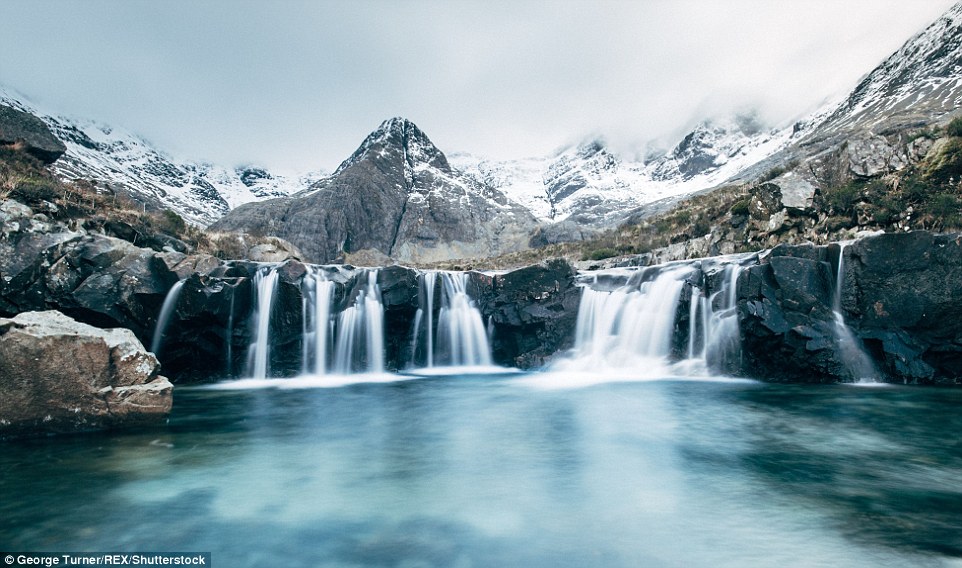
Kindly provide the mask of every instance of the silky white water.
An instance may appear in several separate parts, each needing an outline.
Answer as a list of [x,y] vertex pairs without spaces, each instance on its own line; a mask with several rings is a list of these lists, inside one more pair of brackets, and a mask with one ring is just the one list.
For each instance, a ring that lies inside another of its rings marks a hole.
[[[424,367],[431,368],[435,365],[489,367],[493,364],[488,334],[480,312],[467,291],[468,273],[428,271],[422,274],[420,279],[419,308],[415,317],[413,337],[413,350],[415,367],[420,360],[424,360]],[[440,307],[435,328],[433,309],[434,305],[435,285],[440,280]],[[418,360],[419,346],[423,346],[423,356]]]
[[175,283],[168,292],[162,305],[155,328],[150,351],[157,355],[162,347],[164,333],[175,310],[184,282],[183,280]]
[[840,243],[839,255],[832,307],[834,319],[834,327],[841,357],[851,378],[860,383],[873,383],[877,382],[878,373],[872,361],[863,349],[861,344],[845,321],[841,303],[845,272],[844,252],[849,243]]
[[[661,377],[668,375],[708,375],[728,359],[738,355],[739,339],[735,286],[742,268],[734,264],[724,265],[719,291],[707,292],[707,277],[699,272],[700,267],[694,264],[681,264],[661,269],[642,269],[630,275],[625,283],[612,289],[595,289],[598,281],[584,285],[576,324],[575,345],[570,357],[556,364],[554,368],[569,371],[611,372]],[[687,314],[687,328],[678,319],[680,313]]]
[[331,304],[333,300],[335,287],[333,282],[328,280],[323,270],[318,267],[310,267],[308,272],[304,277],[303,288],[303,343],[302,372],[318,375],[326,374],[328,367],[328,354],[331,347],[331,329],[333,323],[331,319]]
[[250,351],[251,362],[249,375],[254,378],[266,378],[269,372],[270,342],[270,321],[278,275],[276,267],[261,267],[255,275],[254,286],[256,293],[255,330],[254,341],[251,346]]
[[378,270],[369,270],[366,275],[366,286],[359,290],[353,304],[341,312],[337,318],[337,334],[335,343],[333,368],[335,373],[344,374],[359,372],[380,373],[384,372],[384,342],[383,307],[377,282]]

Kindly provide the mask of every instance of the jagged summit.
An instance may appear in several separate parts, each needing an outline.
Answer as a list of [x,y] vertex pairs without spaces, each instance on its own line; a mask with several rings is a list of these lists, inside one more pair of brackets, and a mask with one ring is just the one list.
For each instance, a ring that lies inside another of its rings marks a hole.
[[385,121],[364,139],[356,151],[329,176],[292,198],[246,205],[238,208],[213,225],[214,229],[252,231],[280,236],[297,245],[313,262],[328,262],[338,260],[369,264],[382,264],[393,260],[405,262],[428,262],[458,258],[484,257],[525,248],[537,222],[529,211],[500,192],[452,169],[446,157],[414,123],[404,118],[393,118]]
[[403,160],[405,167],[413,167],[417,165],[433,167],[446,172],[450,172],[450,166],[445,156],[419,127],[411,121],[402,117],[394,117],[384,121],[367,136],[355,152],[337,168],[335,174],[361,160],[372,158],[383,160]]

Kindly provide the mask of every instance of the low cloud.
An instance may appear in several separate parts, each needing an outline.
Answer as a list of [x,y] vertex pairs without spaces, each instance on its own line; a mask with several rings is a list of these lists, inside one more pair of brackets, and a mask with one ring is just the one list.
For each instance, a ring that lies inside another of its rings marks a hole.
[[772,124],[790,121],[845,93],[865,73],[950,6],[952,0],[866,0],[783,2],[748,0],[484,2],[311,2],[224,2],[22,1],[0,2],[0,20],[11,23],[0,58],[0,81],[64,113],[93,118],[132,129],[176,155],[231,164],[253,162],[288,171],[336,167],[382,119],[401,114],[417,122],[445,152],[462,151],[500,158],[540,155],[589,135],[602,135],[618,147],[639,147],[652,140],[670,140],[702,118],[755,107]]

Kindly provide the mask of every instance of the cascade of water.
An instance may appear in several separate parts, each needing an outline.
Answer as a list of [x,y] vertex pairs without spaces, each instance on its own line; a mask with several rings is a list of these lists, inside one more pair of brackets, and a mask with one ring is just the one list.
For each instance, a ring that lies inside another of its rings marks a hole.
[[839,243],[840,248],[832,308],[833,312],[836,336],[843,361],[849,374],[856,382],[873,383],[877,381],[878,373],[872,361],[862,348],[860,343],[845,321],[842,309],[842,292],[845,272],[844,253],[848,243]]
[[328,366],[328,353],[330,345],[331,311],[331,305],[334,295],[334,282],[328,280],[323,270],[318,267],[308,267],[308,271],[305,275],[302,285],[303,294],[302,312],[303,316],[302,367],[302,373],[325,374]]
[[151,347],[151,352],[158,355],[162,346],[162,341],[164,333],[178,301],[184,282],[182,280],[175,283],[171,288],[166,296],[161,308],[154,331]]
[[722,288],[709,296],[700,295],[699,307],[701,315],[701,332],[698,338],[701,350],[693,356],[690,352],[689,357],[700,361],[704,370],[721,367],[728,358],[737,355],[740,349],[740,338],[737,315],[737,300],[736,289],[738,277],[743,270],[741,266],[734,264],[725,266],[725,278],[722,282]]
[[227,376],[229,377],[233,376],[233,350],[232,346],[233,342],[234,317],[235,299],[236,289],[231,289],[231,295],[226,334],[227,351],[226,362]]
[[420,282],[419,307],[415,319],[414,334],[415,348],[412,354],[417,352],[417,341],[420,333],[422,321],[424,324],[425,366],[429,368],[434,366],[434,315],[433,308],[436,282],[438,278],[438,271],[427,271],[420,275]]
[[[742,271],[742,267],[735,264],[725,266],[725,278],[722,282],[722,288],[709,296],[702,292],[696,295],[692,289],[691,308],[691,323],[688,333],[688,360],[700,362],[702,370],[706,371],[711,367],[718,367],[729,357],[737,353],[741,344],[741,339],[738,328],[738,308],[735,288],[738,282],[738,276]],[[696,319],[696,313],[702,317]]]
[[278,275],[276,267],[262,267],[255,273],[254,284],[257,297],[254,318],[256,322],[254,340],[250,348],[251,356],[250,377],[263,379],[267,377],[270,351],[270,320]]
[[[671,372],[666,368],[674,356],[684,359],[672,367],[673,372],[705,374],[711,369],[723,368],[739,351],[739,334],[735,285],[742,268],[736,264],[725,265],[718,291],[709,292],[707,283],[703,286],[691,284],[691,294],[685,307],[682,292],[698,266],[689,264],[662,268],[652,276],[653,268],[640,270],[624,285],[612,291],[595,290],[592,285],[584,286],[576,326],[574,367],[588,369],[605,367],[637,371],[643,369],[652,374]],[[676,316],[686,310],[688,317],[686,337],[677,333]],[[676,337],[685,342],[672,345]]]
[[[491,366],[492,361],[488,330],[485,326],[479,311],[467,293],[468,274],[463,273],[439,272],[431,271],[422,274],[419,310],[415,316],[414,337],[414,352],[417,356],[418,338],[423,336],[425,366],[430,368],[437,364],[457,366]],[[433,312],[435,288],[437,280],[441,281],[440,307],[435,328]]]
[[584,368],[612,367],[637,370],[643,368],[655,371],[650,362],[667,364],[670,355],[676,313],[686,277],[693,271],[689,265],[660,271],[653,280],[645,280],[647,270],[640,273],[641,285],[634,284],[634,279],[621,288],[609,292],[595,290],[588,286],[584,287],[576,325],[575,356]]
[[383,309],[379,287],[377,283],[378,270],[372,270],[367,273],[367,284],[358,293],[353,304],[340,313],[337,319],[337,335],[335,347],[333,369],[340,374],[347,374],[357,370],[378,373],[384,372],[384,336]]
[[445,363],[456,366],[488,366],[492,364],[491,354],[486,331],[481,315],[466,291],[468,279],[467,273],[454,273],[440,272],[442,283],[442,304],[438,318],[438,350]]

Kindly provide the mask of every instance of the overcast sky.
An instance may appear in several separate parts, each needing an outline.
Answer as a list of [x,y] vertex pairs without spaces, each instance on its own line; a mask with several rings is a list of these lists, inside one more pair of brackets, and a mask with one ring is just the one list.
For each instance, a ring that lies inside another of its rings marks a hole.
[[670,140],[702,117],[757,107],[770,122],[787,122],[850,90],[859,78],[952,5],[954,0],[814,0],[428,1],[162,0],[0,0],[0,82],[52,110],[128,128],[175,156],[232,165],[254,163],[289,172],[320,168],[332,170],[383,120],[396,115],[412,119],[446,152],[462,151],[497,158],[543,155],[567,143],[598,134],[624,150],[654,139]]

